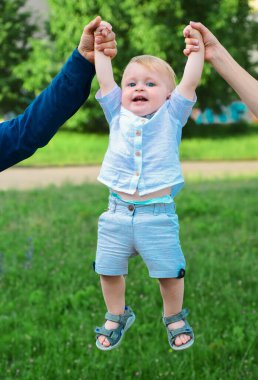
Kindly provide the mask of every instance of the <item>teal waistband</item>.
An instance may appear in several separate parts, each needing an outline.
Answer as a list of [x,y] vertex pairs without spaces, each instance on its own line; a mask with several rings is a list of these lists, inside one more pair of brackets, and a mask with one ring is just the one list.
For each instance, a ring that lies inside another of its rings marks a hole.
[[113,197],[123,201],[127,203],[133,204],[144,205],[152,204],[157,203],[167,203],[165,204],[172,203],[173,201],[173,197],[172,199],[171,195],[166,195],[159,197],[153,198],[146,200],[141,201],[137,200],[126,200],[122,199],[119,195],[113,192],[111,192],[111,194]]

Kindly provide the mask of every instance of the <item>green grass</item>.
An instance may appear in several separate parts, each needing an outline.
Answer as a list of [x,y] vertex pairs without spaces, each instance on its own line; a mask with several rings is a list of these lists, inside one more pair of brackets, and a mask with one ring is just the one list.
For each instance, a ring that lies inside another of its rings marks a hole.
[[257,179],[251,179],[194,183],[190,181],[177,199],[177,209],[180,220],[182,245],[187,261],[185,304],[190,310],[189,322],[193,325],[197,341],[192,348],[181,353],[171,352],[161,320],[162,304],[157,281],[149,278],[145,267],[139,256],[130,262],[127,284],[127,303],[132,306],[137,316],[136,322],[127,334],[121,346],[116,350],[104,353],[95,349],[93,326],[102,324],[105,311],[97,276],[91,269],[95,254],[97,222],[98,215],[106,208],[107,192],[104,187],[97,185],[53,187],[46,189],[22,192],[1,192],[0,215],[0,380],[94,380],[107,379],[128,380],[135,379],[154,380],[158,379],[191,380],[256,380],[258,376],[257,352],[258,348],[257,288],[258,270],[257,212],[258,196]]
[[[38,150],[34,156],[22,162],[20,165],[33,166],[52,166],[75,165],[86,165],[101,164],[108,145],[108,135],[82,134],[71,132],[67,132],[61,131],[51,140],[47,147]],[[212,137],[199,137],[183,139],[181,146],[181,160],[254,160],[258,159],[258,133],[241,134],[216,136]]]
[[100,164],[102,161],[108,145],[108,135],[83,134],[72,132],[66,132],[62,131],[57,133],[47,146],[42,149],[40,149],[30,158],[22,162],[20,165],[33,166],[53,166],[76,165],[87,165]]
[[181,147],[181,160],[198,161],[214,161],[227,160],[231,161],[236,160],[258,160],[258,134],[256,135],[241,136],[229,137],[229,136],[221,138],[216,139],[208,138],[201,138],[183,139]]

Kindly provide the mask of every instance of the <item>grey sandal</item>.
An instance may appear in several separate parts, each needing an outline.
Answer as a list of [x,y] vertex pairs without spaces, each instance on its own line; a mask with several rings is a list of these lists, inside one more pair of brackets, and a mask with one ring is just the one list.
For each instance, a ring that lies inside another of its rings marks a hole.
[[[185,318],[186,318],[189,312],[187,309],[183,309],[180,313],[167,317],[163,317],[163,323],[165,324],[167,332],[168,340],[170,345],[173,350],[183,350],[190,347],[194,342],[194,334],[192,329],[188,322],[187,322]],[[177,336],[182,335],[180,334],[185,334],[190,336],[191,338],[188,342],[179,346],[175,345],[175,340]],[[168,324],[180,321],[181,320],[182,320],[186,323],[183,327],[176,329],[171,330],[168,328]]]
[[[117,347],[121,342],[124,334],[131,326],[135,320],[135,315],[130,307],[126,306],[124,314],[116,315],[112,314],[108,312],[105,315],[105,319],[111,321],[119,323],[119,326],[115,329],[106,329],[104,326],[100,327],[96,327],[95,331],[96,335],[96,345],[98,349],[103,350],[111,350]],[[110,343],[110,346],[105,346],[100,343],[97,338],[102,335],[106,337]]]

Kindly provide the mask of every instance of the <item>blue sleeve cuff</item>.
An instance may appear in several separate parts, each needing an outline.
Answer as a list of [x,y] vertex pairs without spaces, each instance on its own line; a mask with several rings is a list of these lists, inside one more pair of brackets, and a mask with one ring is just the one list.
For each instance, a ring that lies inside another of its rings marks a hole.
[[174,97],[176,97],[176,100],[181,101],[183,105],[187,107],[188,106],[192,106],[192,108],[195,104],[197,100],[197,97],[195,92],[194,98],[195,99],[191,100],[185,97],[181,94],[180,93],[178,89],[178,86],[177,86],[174,91],[173,94]]
[[96,95],[96,99],[99,103],[103,110],[106,118],[109,124],[111,124],[112,118],[120,112],[121,104],[121,90],[117,83],[109,93],[102,97],[101,95],[101,91],[99,90]]
[[108,103],[112,101],[116,98],[118,97],[121,98],[121,91],[120,87],[116,84],[109,93],[103,96],[102,96],[100,88],[97,92],[95,96],[96,100],[101,104]]

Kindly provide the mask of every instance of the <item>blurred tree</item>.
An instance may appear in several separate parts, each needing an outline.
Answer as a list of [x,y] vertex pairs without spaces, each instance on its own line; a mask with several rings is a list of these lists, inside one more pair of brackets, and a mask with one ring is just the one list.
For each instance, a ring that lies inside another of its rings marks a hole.
[[28,103],[28,94],[22,90],[22,85],[23,81],[14,73],[14,69],[19,63],[27,60],[30,50],[28,42],[29,37],[36,31],[36,26],[30,22],[30,13],[24,10],[23,7],[27,0],[0,0],[0,22],[1,26],[0,35],[0,44],[1,48],[0,61],[0,113],[3,114],[10,111],[17,112],[21,111]]
[[[257,51],[258,43],[257,37],[258,35],[258,27],[257,18],[253,13],[248,0],[215,0],[207,5],[204,0],[182,0],[181,3],[184,14],[184,18],[190,20],[200,21],[210,29],[240,65],[246,69],[252,76],[257,76],[257,66],[258,62],[252,59],[253,52]],[[234,100],[238,100],[238,97],[228,84],[220,77],[210,65],[205,65],[202,84],[198,89],[198,94],[199,104],[202,109],[209,107],[218,111],[221,105],[227,105]]]
[[[257,45],[258,25],[251,16],[248,0],[214,0],[210,3],[204,0],[162,0],[126,0],[119,2],[115,0],[55,0],[49,0],[50,9],[49,30],[50,41],[35,41],[31,55],[31,63],[26,62],[18,67],[21,77],[26,78],[24,82],[24,89],[36,93],[44,87],[58,70],[71,52],[78,44],[83,27],[94,17],[98,14],[111,23],[117,36],[118,48],[118,54],[113,63],[115,78],[119,84],[123,69],[131,57],[140,54],[150,54],[159,56],[169,62],[175,71],[180,81],[186,60],[182,52],[184,45],[182,34],[183,29],[190,20],[200,21],[210,28],[221,41],[239,63],[252,74],[255,66],[250,59],[250,53]],[[204,108],[208,106],[213,108],[222,104],[226,105],[238,97],[209,65],[205,65],[202,81],[198,91],[199,107]],[[96,81],[94,81],[91,95],[87,103],[68,123],[69,127],[91,131],[107,131],[107,126],[100,108],[93,96],[98,88]]]

